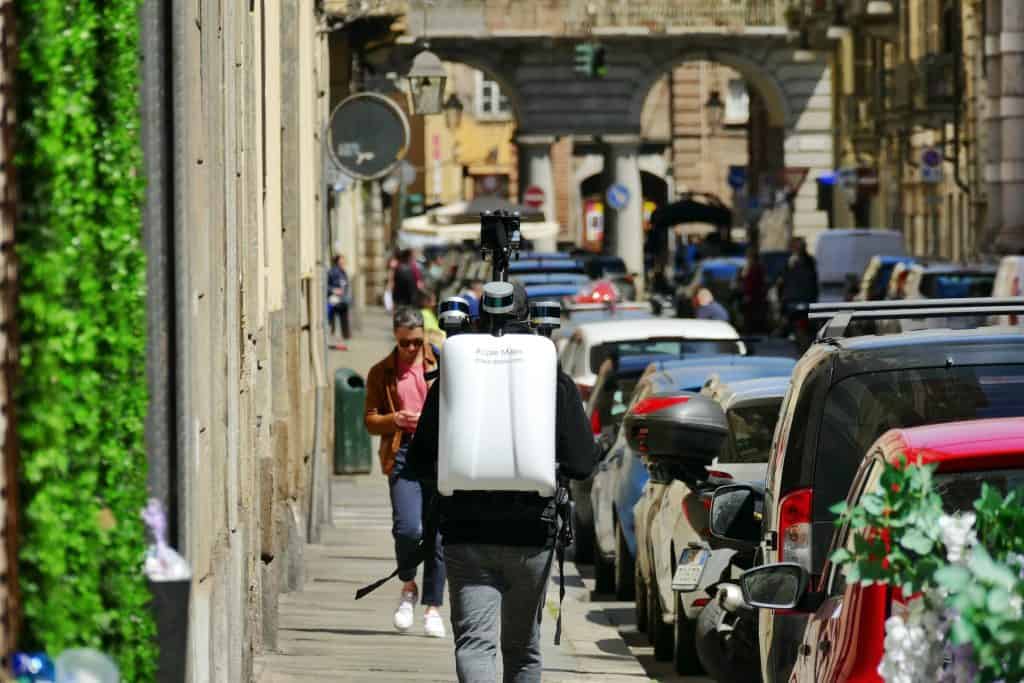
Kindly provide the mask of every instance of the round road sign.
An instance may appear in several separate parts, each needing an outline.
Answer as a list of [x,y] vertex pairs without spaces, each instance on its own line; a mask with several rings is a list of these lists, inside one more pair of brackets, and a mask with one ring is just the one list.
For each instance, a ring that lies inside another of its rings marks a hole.
[[942,154],[936,147],[929,147],[922,151],[921,156],[921,161],[924,166],[933,167],[938,167],[942,165]]
[[606,198],[609,206],[616,210],[620,210],[624,208],[628,205],[630,198],[630,194],[628,188],[624,185],[620,183],[615,183],[609,187],[606,193]]
[[532,208],[538,209],[543,206],[545,198],[545,194],[542,188],[535,185],[531,185],[524,191],[523,200],[526,205]]
[[330,121],[330,152],[344,172],[353,177],[366,180],[376,179],[387,175],[406,154],[410,135],[408,122],[405,115],[394,101],[377,93],[362,92],[346,98],[333,110]]

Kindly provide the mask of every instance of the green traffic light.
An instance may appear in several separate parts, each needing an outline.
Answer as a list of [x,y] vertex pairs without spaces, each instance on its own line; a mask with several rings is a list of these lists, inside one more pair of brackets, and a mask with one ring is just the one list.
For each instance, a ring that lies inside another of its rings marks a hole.
[[584,43],[575,46],[575,71],[587,76],[591,76],[593,72],[594,46]]

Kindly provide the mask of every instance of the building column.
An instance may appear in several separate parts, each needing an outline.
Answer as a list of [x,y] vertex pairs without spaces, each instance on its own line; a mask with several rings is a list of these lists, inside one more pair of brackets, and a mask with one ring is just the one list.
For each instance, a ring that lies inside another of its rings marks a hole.
[[1000,160],[1000,173],[1002,184],[1002,219],[997,244],[1000,251],[1017,253],[1024,248],[1024,13],[1019,2],[1009,2],[1003,0],[1000,47],[1001,105],[1000,104],[1002,156]]
[[605,187],[609,188],[614,184],[625,186],[629,196],[627,204],[619,211],[607,205],[607,197],[603,197],[605,204],[605,240],[606,250],[623,259],[629,271],[636,274],[640,287],[644,274],[644,263],[643,200],[640,170],[638,160],[640,137],[635,135],[607,135],[602,138],[606,146],[604,172],[606,180]]
[[1001,94],[1002,90],[1000,37],[1002,20],[1001,0],[989,0],[986,6],[984,48],[987,78],[987,91],[988,103],[986,120],[988,145],[984,169],[984,174],[987,187],[986,235],[989,240],[1000,234],[1002,223],[1002,188],[1000,162],[1002,154]]
[[[523,197],[527,189],[533,186],[539,187],[543,191],[544,201],[540,209],[546,221],[557,223],[554,177],[551,154],[551,147],[555,141],[555,136],[537,135],[518,135],[516,139],[520,169],[519,174],[519,203],[523,204]],[[549,239],[535,240],[534,244],[536,251],[555,251],[557,247],[557,236]]]

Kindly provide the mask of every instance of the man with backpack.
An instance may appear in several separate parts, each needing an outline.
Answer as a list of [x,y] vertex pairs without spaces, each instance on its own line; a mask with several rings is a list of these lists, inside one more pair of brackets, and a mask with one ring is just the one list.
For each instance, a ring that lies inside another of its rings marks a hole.
[[[538,683],[541,679],[542,665],[539,628],[556,541],[559,516],[555,498],[545,498],[534,492],[456,491],[450,496],[440,496],[438,515],[449,584],[457,672],[460,682],[496,681],[499,622],[505,683]],[[555,452],[559,476],[582,480],[591,474],[595,463],[595,446],[578,391],[572,380],[559,369],[556,383]],[[408,449],[407,462],[422,481],[437,482],[440,409],[439,385],[436,381],[429,391],[413,442]],[[531,333],[527,321],[529,310],[524,287],[514,286],[511,319],[504,327],[506,333]],[[490,330],[491,314],[482,309],[479,330]]]

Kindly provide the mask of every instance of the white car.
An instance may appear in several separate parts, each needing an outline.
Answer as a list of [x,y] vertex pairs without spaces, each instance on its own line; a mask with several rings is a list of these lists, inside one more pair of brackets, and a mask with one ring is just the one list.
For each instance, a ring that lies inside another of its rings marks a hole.
[[[1024,295],[1024,256],[1005,256],[1000,261],[992,293],[993,298],[1018,297]],[[995,316],[990,324],[1003,325],[1024,325],[1024,318],[1012,314],[1012,316]]]
[[[683,481],[673,480],[660,494],[652,497],[648,504],[646,536],[647,542],[646,553],[651,572],[647,590],[647,612],[654,611],[662,616],[661,622],[651,619],[648,636],[657,648],[660,640],[667,655],[671,642],[677,673],[688,674],[698,673],[694,637],[696,620],[709,598],[703,589],[680,592],[672,587],[682,554],[693,544],[700,544],[706,536],[707,516],[711,490],[694,490]],[[720,453],[707,469],[716,477],[741,481],[764,481],[772,438],[782,402],[790,381],[789,376],[772,376],[726,383],[712,377],[701,391],[721,404],[729,425],[729,435]]]
[[576,383],[585,402],[595,383],[598,372],[604,360],[615,355],[663,355],[667,357],[684,358],[691,356],[726,355],[745,354],[746,350],[736,330],[729,323],[709,320],[656,318],[636,320],[620,320],[586,323],[576,329],[559,356],[561,367]]
[[[902,281],[895,286],[899,293],[894,293],[894,298],[910,300],[990,297],[993,292],[993,286],[997,276],[996,268],[990,265],[964,265],[940,262],[936,263],[915,262],[893,272]],[[924,329],[969,329],[985,324],[985,316],[970,316],[972,317],[929,318],[925,320],[904,319],[884,321],[878,325],[880,330],[889,333],[896,333]]]

